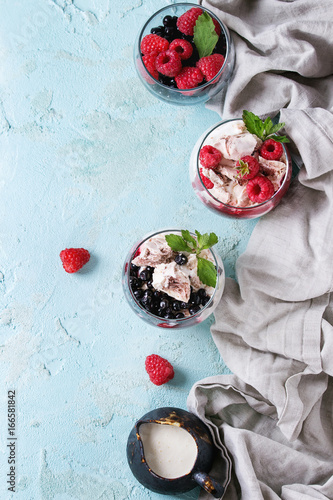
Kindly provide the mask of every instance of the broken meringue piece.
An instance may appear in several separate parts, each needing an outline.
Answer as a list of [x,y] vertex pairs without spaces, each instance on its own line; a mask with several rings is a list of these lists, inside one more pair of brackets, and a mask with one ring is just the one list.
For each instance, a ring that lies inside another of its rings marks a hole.
[[188,302],[190,297],[191,290],[189,277],[184,274],[179,268],[175,262],[171,262],[166,264],[159,264],[155,266],[153,277],[153,286],[156,290],[164,292],[179,301]]
[[144,242],[140,247],[140,254],[131,261],[136,265],[140,267],[145,266],[150,266],[154,267],[159,264],[166,263],[170,262],[174,257],[174,253],[167,243],[164,236],[159,235],[151,238]]

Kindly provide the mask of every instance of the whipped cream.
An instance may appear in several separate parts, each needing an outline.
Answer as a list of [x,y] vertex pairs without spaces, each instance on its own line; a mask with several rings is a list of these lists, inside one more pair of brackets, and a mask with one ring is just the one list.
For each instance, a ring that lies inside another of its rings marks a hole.
[[[165,239],[165,233],[151,237],[140,246],[140,253],[131,262],[140,267],[140,271],[149,266],[153,268],[152,285],[154,289],[165,293],[171,297],[182,302],[188,302],[190,298],[191,289],[195,292],[203,288],[210,297],[213,293],[215,289],[202,283],[198,276],[197,269],[197,260],[196,255],[184,251],[180,253],[185,255],[187,259],[186,263],[182,265],[177,264],[174,260],[177,252],[172,251]],[[214,263],[214,259],[210,250],[205,248],[200,254],[200,256]]]

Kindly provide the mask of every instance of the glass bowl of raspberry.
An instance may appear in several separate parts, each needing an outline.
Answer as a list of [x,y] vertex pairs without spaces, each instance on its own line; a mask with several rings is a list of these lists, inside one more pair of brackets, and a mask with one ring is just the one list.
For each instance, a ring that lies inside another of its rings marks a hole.
[[206,101],[218,93],[223,87],[227,85],[232,75],[235,57],[234,46],[227,27],[209,10],[196,4],[186,3],[176,3],[163,8],[151,16],[141,29],[137,36],[134,47],[134,60],[138,75],[147,90],[162,101],[178,105],[184,105],[197,104]]
[[[220,301],[223,292],[225,281],[224,267],[220,257],[209,245],[207,238],[213,238],[211,244],[216,244],[214,233],[201,235],[197,232],[195,234],[188,231],[167,229],[151,233],[135,243],[126,257],[123,268],[122,279],[124,294],[132,310],[141,318],[152,325],[163,328],[183,328],[195,325],[203,321],[211,315]],[[197,247],[197,253],[193,248],[198,242],[206,248]],[[183,233],[189,242],[181,241]],[[172,244],[174,240],[176,247]]]
[[[274,124],[269,118],[265,121],[268,132],[274,131],[267,135],[264,128],[264,122],[251,113],[244,111],[242,119],[233,119],[219,122],[203,133],[193,148],[190,160],[190,180],[195,193],[203,204],[214,212],[228,217],[250,219],[259,217],[267,213],[277,206],[289,188],[292,174],[292,161],[285,143],[290,141],[284,136],[278,136],[276,132],[285,124]],[[255,127],[245,119],[248,113],[254,118]]]

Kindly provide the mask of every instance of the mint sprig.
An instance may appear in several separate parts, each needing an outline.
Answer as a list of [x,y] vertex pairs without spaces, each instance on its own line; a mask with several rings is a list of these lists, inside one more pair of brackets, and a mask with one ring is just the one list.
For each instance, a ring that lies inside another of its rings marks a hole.
[[165,235],[166,242],[174,252],[181,252],[185,251],[196,255],[197,261],[197,271],[200,281],[207,286],[215,287],[217,279],[217,271],[215,265],[210,261],[200,256],[200,253],[204,250],[210,248],[218,242],[218,236],[214,233],[206,233],[202,234],[198,231],[195,231],[197,238],[193,237],[188,230],[182,230],[181,235],[171,234]]
[[195,24],[194,29],[194,34],[193,41],[197,49],[199,54],[199,58],[205,57],[211,55],[216,44],[219,38],[215,30],[215,26],[211,17],[207,12],[203,12],[198,18]]
[[285,123],[279,123],[274,125],[270,117],[266,118],[263,122],[258,116],[251,112],[244,110],[242,117],[244,123],[246,127],[249,132],[255,135],[263,141],[269,138],[273,138],[276,142],[286,143],[291,141],[285,136],[281,136],[275,135],[280,129],[284,127]]

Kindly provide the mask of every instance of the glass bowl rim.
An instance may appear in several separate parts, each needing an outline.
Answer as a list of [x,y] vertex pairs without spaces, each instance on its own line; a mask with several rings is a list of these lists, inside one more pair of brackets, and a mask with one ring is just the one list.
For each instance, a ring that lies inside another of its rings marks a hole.
[[[140,309],[147,315],[153,318],[158,320],[163,323],[174,322],[179,323],[183,323],[193,318],[200,316],[204,310],[208,308],[211,304],[218,290],[218,285],[221,278],[217,272],[217,280],[216,285],[214,291],[206,305],[194,314],[187,317],[181,318],[164,318],[156,315],[145,309],[139,302],[135,297],[133,293],[129,283],[130,273],[130,267],[133,257],[140,246],[147,240],[157,235],[162,233],[175,232],[181,232],[181,229],[171,229],[167,228],[167,229],[158,230],[147,235],[136,245],[129,258],[129,262],[128,269],[124,273],[126,277],[126,284],[131,296]],[[225,272],[224,267],[222,259],[218,255],[211,247],[210,251],[214,259],[215,264],[217,268],[221,267],[222,269],[221,277]],[[217,257],[219,257],[222,265],[219,264]],[[190,231],[191,236],[197,236]],[[126,267],[126,261],[125,264]]]
[[230,205],[221,201],[212,194],[210,192],[206,187],[203,182],[200,175],[199,158],[200,151],[204,142],[210,133],[218,127],[226,123],[233,121],[243,121],[242,118],[231,118],[233,119],[224,120],[214,125],[207,130],[203,139],[200,144],[196,157],[196,171],[201,184],[210,197],[227,208],[230,209],[242,211],[256,210],[258,208],[264,206],[273,200],[278,194],[287,182],[288,180],[288,174],[292,169],[292,164],[289,152],[283,143],[281,142],[287,162],[286,166],[286,170],[283,181],[278,190],[274,194],[271,198],[260,203],[246,207],[238,207],[234,205]]
[[[144,24],[139,33],[137,40],[137,44],[138,54],[143,67],[148,77],[149,77],[157,84],[163,88],[167,89],[172,92],[176,95],[181,94],[186,96],[186,94],[195,91],[200,91],[200,93],[209,86],[213,84],[215,79],[219,79],[225,68],[230,57],[230,50],[231,38],[227,28],[223,22],[211,11],[209,9],[198,4],[183,2],[178,3],[174,3],[161,8],[152,15],[149,18]],[[224,62],[218,73],[214,77],[213,79],[203,85],[195,87],[188,89],[183,89],[173,88],[166,85],[155,79],[148,71],[145,66],[143,61],[140,47],[142,38],[144,31],[149,23],[153,18],[161,13],[165,10],[180,6],[184,6],[197,7],[207,12],[215,18],[218,22],[220,26],[223,31],[226,41],[226,52]]]

